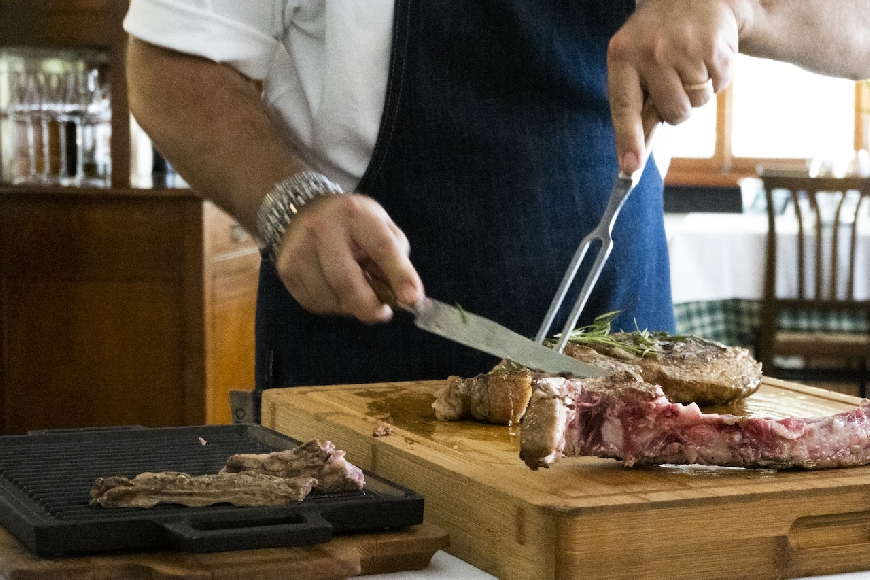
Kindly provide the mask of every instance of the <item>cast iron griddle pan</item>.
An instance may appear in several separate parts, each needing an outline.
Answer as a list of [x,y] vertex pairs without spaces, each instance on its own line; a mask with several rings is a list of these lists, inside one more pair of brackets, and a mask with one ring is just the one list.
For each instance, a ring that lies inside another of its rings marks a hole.
[[237,507],[226,504],[195,508],[176,505],[159,505],[152,508],[105,508],[90,504],[89,490],[95,478],[117,475],[131,477],[146,471],[180,471],[195,475],[216,473],[223,467],[228,456],[236,453],[264,453],[291,448],[301,443],[257,424],[158,428],[128,427],[44,431],[0,437],[0,523],[30,550],[41,556],[117,551],[172,548],[195,553],[314,544],[328,541],[336,533],[376,531],[419,524],[423,519],[423,496],[365,471],[365,486],[362,491],[327,495],[310,495],[301,503],[286,507]]

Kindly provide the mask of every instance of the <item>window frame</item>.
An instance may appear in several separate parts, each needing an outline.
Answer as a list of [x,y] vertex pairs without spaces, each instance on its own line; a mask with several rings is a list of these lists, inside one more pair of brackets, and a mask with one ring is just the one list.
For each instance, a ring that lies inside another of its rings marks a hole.
[[[688,185],[711,186],[737,186],[740,178],[757,176],[760,167],[786,171],[801,171],[806,170],[807,159],[783,158],[752,158],[736,157],[731,154],[732,119],[733,113],[733,86],[729,87],[717,94],[716,138],[713,157],[700,159],[672,157],[665,181],[666,185],[684,186]],[[860,81],[855,83],[855,124],[854,149],[870,149],[869,137],[870,129],[870,81]]]

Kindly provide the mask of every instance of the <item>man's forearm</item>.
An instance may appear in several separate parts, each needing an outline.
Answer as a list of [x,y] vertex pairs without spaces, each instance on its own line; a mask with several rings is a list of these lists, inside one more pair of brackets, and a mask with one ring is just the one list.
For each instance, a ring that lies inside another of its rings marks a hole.
[[754,56],[786,61],[819,73],[858,80],[870,77],[870,3],[865,0],[727,0],[734,10],[738,19],[740,52]]
[[157,47],[132,38],[128,49],[128,84],[131,111],[162,153],[197,192],[210,199],[233,215],[252,233],[256,232],[256,212],[264,195],[277,182],[305,168],[304,164],[281,137],[267,113],[253,83],[228,66]]

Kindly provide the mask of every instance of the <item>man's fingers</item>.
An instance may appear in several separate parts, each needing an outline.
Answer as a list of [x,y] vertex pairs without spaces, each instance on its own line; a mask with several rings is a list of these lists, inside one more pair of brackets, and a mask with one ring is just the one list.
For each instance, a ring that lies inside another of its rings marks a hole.
[[613,48],[614,44],[612,40],[611,49],[608,55],[608,88],[611,112],[614,127],[617,157],[621,171],[630,175],[639,169],[645,144],[641,116],[641,111],[644,95],[636,69],[620,59],[620,50]]
[[407,237],[384,212],[380,217],[383,227],[365,227],[364,221],[358,224],[359,230],[354,232],[354,239],[363,255],[374,266],[370,273],[389,286],[399,304],[409,306],[417,304],[424,296],[422,283],[409,258],[410,250]]
[[608,88],[615,133],[617,154],[622,172],[630,172],[637,169],[643,154],[643,142],[641,128],[641,107],[645,99],[651,102],[662,120],[671,124],[680,124],[690,118],[693,108],[705,105],[731,81],[737,49],[738,30],[735,12],[724,3],[709,1],[687,2],[683,0],[644,0],[624,26],[612,37],[608,49]]
[[685,82],[683,87],[691,103],[692,107],[699,107],[708,103],[714,97],[713,83],[712,79],[708,79],[706,82],[687,84]]
[[288,290],[303,307],[315,313],[350,315],[366,323],[382,322],[391,319],[392,311],[375,293],[370,283],[370,272],[380,273],[401,303],[414,304],[422,297],[422,284],[408,257],[409,251],[408,240],[377,202],[365,196],[352,194],[345,196],[334,196],[304,209],[290,226],[278,256],[276,267]]

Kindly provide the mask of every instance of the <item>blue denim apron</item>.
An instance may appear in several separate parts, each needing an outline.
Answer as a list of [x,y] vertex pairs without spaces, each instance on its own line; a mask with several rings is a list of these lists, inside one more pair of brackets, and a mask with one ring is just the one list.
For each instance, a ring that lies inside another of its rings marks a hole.
[[[617,170],[613,133],[606,94],[606,49],[608,40],[629,15],[635,0],[396,0],[390,73],[384,113],[373,157],[358,189],[379,201],[409,238],[412,259],[430,296],[494,320],[526,336],[534,336],[580,239],[596,225],[604,210]],[[488,370],[497,362],[494,358],[418,330],[402,312],[389,324],[369,326],[348,318],[315,316],[304,311],[288,294],[269,261],[262,264],[257,319],[257,388],[445,378],[450,375],[470,376]],[[619,309],[614,329],[674,330],[664,226],[661,178],[651,162],[624,207],[613,232],[615,247],[579,322],[584,325],[597,315]],[[589,266],[585,264],[551,332],[560,331]]]

